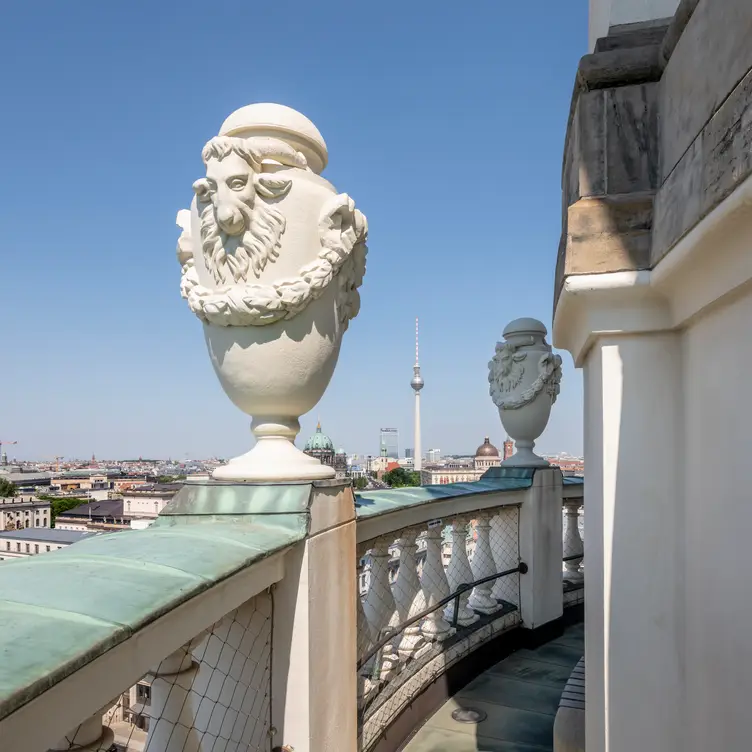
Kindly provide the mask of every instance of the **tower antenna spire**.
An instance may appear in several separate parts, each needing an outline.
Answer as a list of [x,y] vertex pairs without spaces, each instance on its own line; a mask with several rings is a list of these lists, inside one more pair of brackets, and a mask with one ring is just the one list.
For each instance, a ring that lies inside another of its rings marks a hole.
[[416,316],[415,325],[415,366],[419,365],[419,320]]
[[413,369],[413,377],[411,381],[411,386],[415,394],[414,431],[414,469],[419,472],[422,468],[422,456],[421,437],[420,414],[420,390],[424,387],[424,382],[421,374],[419,362],[419,321],[416,316],[415,323],[415,363]]

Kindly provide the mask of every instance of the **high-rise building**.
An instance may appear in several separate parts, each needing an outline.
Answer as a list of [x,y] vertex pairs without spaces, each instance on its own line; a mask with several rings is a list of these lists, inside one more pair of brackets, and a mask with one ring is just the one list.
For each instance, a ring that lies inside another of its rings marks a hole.
[[428,449],[426,454],[426,458],[428,462],[433,463],[438,462],[441,458],[441,450],[437,448],[432,449]]
[[413,459],[415,455],[414,456],[414,452],[413,448],[406,448],[404,454],[405,459]]
[[415,326],[415,355],[414,374],[410,383],[415,395],[414,422],[414,469],[420,472],[422,465],[421,433],[420,414],[420,392],[424,386],[424,381],[421,375],[419,360],[419,347],[418,336],[419,332],[418,321],[416,317]]
[[394,428],[380,428],[380,456],[397,459],[399,456],[399,446],[398,429]]

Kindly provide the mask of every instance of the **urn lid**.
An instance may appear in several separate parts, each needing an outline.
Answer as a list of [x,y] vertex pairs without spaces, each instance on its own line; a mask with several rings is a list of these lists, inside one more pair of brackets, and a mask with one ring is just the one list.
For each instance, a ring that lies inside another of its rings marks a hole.
[[219,135],[240,137],[259,136],[279,138],[304,154],[311,170],[318,174],[325,168],[328,160],[328,153],[325,141],[315,125],[304,115],[287,106],[271,103],[255,103],[240,108],[229,115],[220,128]]
[[527,317],[512,320],[504,329],[502,334],[505,339],[509,339],[512,336],[523,334],[538,335],[545,337],[547,333],[547,329],[543,323],[536,319]]

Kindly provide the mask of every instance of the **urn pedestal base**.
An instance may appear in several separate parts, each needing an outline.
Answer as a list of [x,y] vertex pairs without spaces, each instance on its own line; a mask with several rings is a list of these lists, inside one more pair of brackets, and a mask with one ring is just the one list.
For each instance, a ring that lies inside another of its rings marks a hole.
[[516,452],[509,458],[501,462],[501,466],[512,467],[550,467],[550,463],[546,460],[533,452],[534,442],[526,442],[518,439],[515,445]]
[[257,445],[245,454],[230,460],[227,465],[216,468],[212,473],[212,478],[216,480],[271,482],[330,479],[335,477],[335,470],[303,452],[292,443],[300,428],[298,421],[278,420],[260,422],[254,421],[252,429],[257,439]]

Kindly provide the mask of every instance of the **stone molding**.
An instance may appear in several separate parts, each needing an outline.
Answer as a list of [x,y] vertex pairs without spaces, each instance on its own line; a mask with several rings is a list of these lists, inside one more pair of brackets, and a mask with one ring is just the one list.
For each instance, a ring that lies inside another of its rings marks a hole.
[[554,301],[555,311],[567,278],[576,275],[593,275],[653,269],[690,231],[752,174],[752,48],[747,44],[752,27],[752,7],[747,0],[728,0],[721,9],[717,3],[683,0],[668,26],[649,26],[620,31],[598,41],[594,53],[583,58],[578,69],[566,137],[562,175],[563,207],[562,232],[557,261]]

